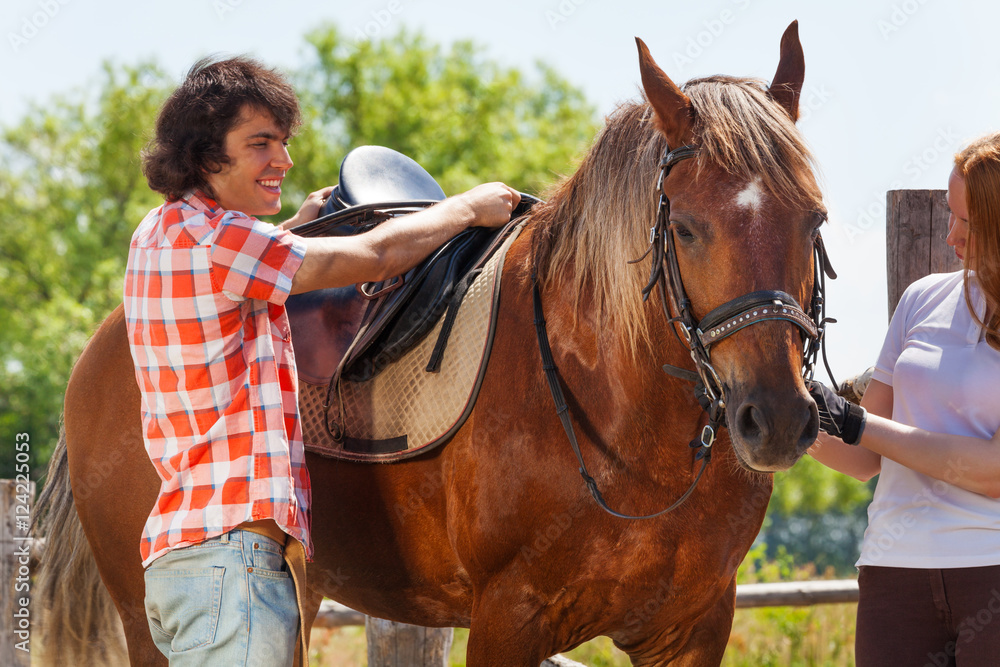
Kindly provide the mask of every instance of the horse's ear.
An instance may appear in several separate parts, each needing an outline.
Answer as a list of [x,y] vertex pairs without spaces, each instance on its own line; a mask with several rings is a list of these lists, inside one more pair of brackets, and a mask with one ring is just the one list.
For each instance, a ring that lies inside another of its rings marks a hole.
[[690,100],[664,72],[656,64],[643,41],[636,36],[636,41],[639,53],[641,76],[644,90],[648,99],[654,110],[658,125],[667,138],[669,145],[676,147],[683,144],[692,118],[692,111]]
[[798,24],[796,20],[789,25],[783,35],[780,44],[780,58],[778,66],[769,90],[770,96],[785,109],[793,121],[797,121],[798,117],[799,100],[804,77],[804,55],[798,35]]

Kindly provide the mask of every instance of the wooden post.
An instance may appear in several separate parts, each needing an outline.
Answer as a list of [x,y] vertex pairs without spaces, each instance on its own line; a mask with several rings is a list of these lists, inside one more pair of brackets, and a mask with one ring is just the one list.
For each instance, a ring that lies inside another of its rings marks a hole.
[[3,591],[0,597],[0,665],[12,667],[27,667],[30,663],[30,651],[34,646],[31,641],[33,632],[32,614],[37,613],[30,604],[31,594],[30,567],[31,545],[27,524],[30,520],[30,509],[34,499],[34,482],[18,483],[14,480],[0,480],[0,521],[2,525],[0,536],[0,583]]
[[453,628],[427,628],[389,621],[367,616],[365,621],[369,667],[447,667],[449,654],[453,639]]
[[916,280],[931,273],[952,272],[962,268],[962,263],[945,241],[948,231],[948,209],[945,190],[893,190],[887,192],[887,219],[886,236],[887,258],[888,308],[890,319],[905,288]]

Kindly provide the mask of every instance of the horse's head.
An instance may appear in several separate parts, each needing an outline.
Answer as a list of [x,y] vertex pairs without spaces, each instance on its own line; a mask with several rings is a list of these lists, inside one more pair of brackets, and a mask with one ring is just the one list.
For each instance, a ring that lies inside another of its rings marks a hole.
[[[662,192],[669,201],[669,226],[681,278],[695,323],[717,308],[756,291],[780,291],[791,295],[808,312],[813,293],[813,246],[826,213],[811,168],[811,158],[795,125],[805,65],[795,22],[782,37],[778,69],[769,88],[755,80],[719,76],[689,81],[682,90],[656,65],[643,42],[638,41],[643,87],[655,115],[655,124],[671,149],[689,145],[697,148],[697,156],[677,163],[664,179]],[[710,359],[724,392],[728,428],[736,455],[745,466],[762,472],[788,469],[815,440],[818,428],[817,409],[803,386],[803,329],[789,320],[763,317],[764,304],[755,313],[754,324],[710,344]],[[742,321],[738,307],[731,312]]]

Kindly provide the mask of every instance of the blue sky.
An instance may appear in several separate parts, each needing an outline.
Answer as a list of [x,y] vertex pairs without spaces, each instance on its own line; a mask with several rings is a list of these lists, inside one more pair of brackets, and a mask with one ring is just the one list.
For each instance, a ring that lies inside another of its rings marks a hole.
[[987,131],[1000,129],[1000,52],[997,35],[1000,4],[934,0],[845,0],[838,2],[775,0],[546,0],[479,3],[471,0],[359,0],[351,3],[245,0],[175,0],[169,3],[114,0],[6,0],[0,23],[0,60],[7,82],[0,103],[0,123],[11,124],[28,111],[28,100],[43,103],[50,95],[87,86],[106,59],[127,63],[153,58],[178,79],[198,57],[212,53],[250,53],[274,65],[296,67],[305,52],[303,34],[331,20],[349,35],[387,36],[402,26],[421,29],[436,42],[471,39],[484,46],[490,56],[510,66],[528,67],[540,58],[582,89],[603,114],[637,94],[639,77],[633,36],[642,37],[663,69],[679,83],[696,76],[719,73],[771,78],[776,68],[780,35],[791,20],[798,18],[806,62],[801,128],[816,155],[831,223],[824,235],[840,279],[830,284],[829,314],[841,321],[830,330],[831,362],[840,377],[874,364],[886,329],[884,202],[887,188],[945,189],[953,153],[966,141]]

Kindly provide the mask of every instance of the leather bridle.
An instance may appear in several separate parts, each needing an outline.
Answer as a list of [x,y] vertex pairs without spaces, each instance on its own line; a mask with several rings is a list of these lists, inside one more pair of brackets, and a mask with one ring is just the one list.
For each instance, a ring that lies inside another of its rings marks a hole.
[[[650,253],[654,257],[649,281],[643,289],[643,298],[647,299],[654,287],[659,287],[663,308],[675,332],[688,349],[695,366],[699,393],[704,392],[703,406],[706,401],[712,440],[725,420],[725,391],[711,361],[711,346],[747,327],[763,321],[784,320],[793,323],[801,330],[804,339],[803,378],[812,379],[818,354],[822,348],[825,363],[825,327],[836,320],[825,317],[825,277],[836,279],[836,274],[831,267],[821,236],[817,234],[813,245],[814,259],[814,281],[809,312],[804,311],[793,296],[778,290],[757,291],[736,298],[714,309],[699,321],[695,321],[679,268],[673,234],[669,229],[670,202],[665,190],[665,181],[673,167],[679,162],[696,156],[698,148],[688,145],[672,150],[666,147],[660,163],[660,173],[656,188],[659,198],[656,221],[651,230],[649,248],[640,260]],[[687,379],[695,379],[689,371],[665,364],[665,372]]]
[[663,308],[677,338],[686,346],[695,365],[695,371],[664,364],[663,370],[672,376],[695,382],[695,396],[709,417],[698,438],[690,443],[702,465],[688,490],[669,507],[653,514],[634,516],[613,511],[605,502],[593,477],[589,475],[571,423],[547,337],[537,282],[533,277],[533,293],[536,331],[547,379],[560,418],[580,465],[580,472],[590,492],[600,506],[614,516],[629,519],[653,518],[671,511],[682,504],[693,491],[711,459],[711,449],[719,429],[725,424],[725,388],[712,364],[710,347],[740,330],[763,321],[786,320],[800,328],[804,341],[802,377],[811,381],[820,349],[832,383],[837,386],[826,358],[825,326],[837,320],[825,317],[825,277],[836,279],[821,237],[818,233],[813,244],[814,262],[814,283],[809,311],[804,311],[793,296],[778,290],[757,291],[736,298],[714,309],[699,321],[695,321],[690,301],[685,290],[677,258],[673,234],[669,227],[670,202],[665,190],[665,182],[675,164],[698,155],[698,149],[690,144],[672,150],[667,146],[661,159],[656,189],[659,199],[655,222],[650,231],[649,246],[643,255],[629,263],[636,263],[651,255],[652,265],[649,281],[642,291],[644,301],[658,287]]

